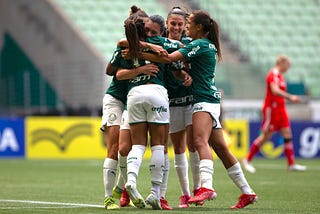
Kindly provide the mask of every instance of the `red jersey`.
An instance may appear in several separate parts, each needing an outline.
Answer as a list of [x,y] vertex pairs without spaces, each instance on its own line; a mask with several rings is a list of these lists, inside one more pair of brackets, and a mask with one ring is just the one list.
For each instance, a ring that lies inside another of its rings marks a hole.
[[273,68],[274,69],[271,69],[266,77],[266,94],[264,102],[264,109],[265,107],[278,108],[284,108],[285,106],[285,98],[281,96],[275,95],[272,93],[270,84],[273,83],[277,84],[280,89],[284,91],[288,90],[287,89],[286,81],[285,80],[281,74],[277,69]]

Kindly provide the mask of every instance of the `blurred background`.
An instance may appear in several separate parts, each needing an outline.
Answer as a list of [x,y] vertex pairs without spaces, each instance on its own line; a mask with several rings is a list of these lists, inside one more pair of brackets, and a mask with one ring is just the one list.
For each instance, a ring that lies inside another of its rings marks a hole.
[[[75,143],[88,142],[79,153],[79,145],[74,148],[78,153],[72,157],[84,157],[92,147],[90,143],[95,142],[99,152],[92,150],[92,157],[104,157],[105,147],[99,131],[102,99],[111,79],[105,73],[105,68],[115,49],[117,41],[124,36],[123,22],[128,16],[130,6],[136,5],[144,10],[150,15],[159,14],[166,19],[168,11],[174,6],[179,6],[190,11],[198,9],[208,11],[220,24],[223,61],[217,65],[216,80],[217,86],[223,90],[224,96],[222,100],[224,125],[235,143],[232,149],[238,157],[244,157],[252,140],[258,135],[261,117],[261,109],[264,96],[266,74],[273,66],[278,54],[287,54],[292,60],[291,69],[285,75],[289,92],[302,96],[304,103],[295,105],[288,103],[287,108],[291,119],[296,149],[300,157],[320,157],[320,12],[320,0],[183,0],[171,1],[165,0],[0,0],[0,155],[9,156],[46,157],[70,157],[65,153],[71,150],[66,149],[72,140],[80,136]],[[272,147],[263,156],[270,157],[278,157],[281,153]],[[47,156],[53,152],[47,146],[51,143],[56,144],[55,150],[57,155]],[[42,140],[43,147],[38,151],[37,142]],[[280,148],[282,140],[274,137],[273,142],[279,142]],[[69,116],[83,116],[76,119]]]
[[130,5],[136,4],[150,15],[159,14],[166,18],[168,10],[175,6],[181,6],[190,10],[201,9],[208,11],[220,24],[223,56],[223,62],[218,65],[216,78],[217,84],[224,92],[224,112],[226,118],[243,118],[253,120],[260,120],[260,110],[264,94],[264,79],[266,74],[273,65],[277,54],[287,54],[292,60],[292,66],[286,77],[289,92],[304,96],[304,104],[288,107],[291,118],[301,120],[319,120],[320,76],[320,0],[281,0],[254,0],[196,0],[176,1],[154,0],[116,0],[0,0],[0,103],[1,107],[0,115],[5,116],[42,115],[100,115],[103,94],[111,79],[103,73],[119,39],[124,37],[123,21],[127,18]]

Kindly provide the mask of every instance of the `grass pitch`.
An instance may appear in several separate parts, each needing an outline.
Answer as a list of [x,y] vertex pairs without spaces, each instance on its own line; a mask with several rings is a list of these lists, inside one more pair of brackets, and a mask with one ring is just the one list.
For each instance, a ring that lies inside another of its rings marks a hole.
[[[259,202],[242,210],[231,210],[230,207],[235,204],[240,192],[228,177],[220,161],[215,161],[214,187],[219,195],[215,201],[207,201],[203,207],[192,206],[188,209],[178,209],[178,199],[180,195],[180,188],[172,160],[167,195],[168,203],[175,208],[171,211],[154,211],[149,207],[144,209],[132,208],[125,208],[114,211],[105,210],[102,205],[104,193],[102,179],[102,170],[103,160],[42,160],[0,159],[0,213],[68,213],[72,214],[93,213],[160,213],[220,213],[266,213],[270,214],[277,213],[320,213],[320,160],[298,160],[297,162],[307,165],[308,169],[305,173],[292,172],[288,173],[286,169],[286,163],[285,159],[275,160],[256,159],[254,163],[257,169],[257,174],[245,174],[250,184],[259,197]],[[145,160],[141,168],[138,181],[138,188],[142,195],[146,197],[150,189],[150,176],[148,168],[149,161]]]

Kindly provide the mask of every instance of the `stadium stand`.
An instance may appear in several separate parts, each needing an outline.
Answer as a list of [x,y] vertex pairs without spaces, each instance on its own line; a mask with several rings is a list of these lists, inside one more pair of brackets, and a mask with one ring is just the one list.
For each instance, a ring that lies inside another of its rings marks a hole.
[[237,44],[242,54],[249,58],[252,64],[260,68],[263,75],[267,72],[269,68],[273,65],[276,55],[281,54],[287,54],[292,60],[292,66],[290,72],[287,76],[288,81],[296,84],[301,88],[301,84],[306,84],[312,97],[320,97],[320,86],[317,81],[320,77],[320,58],[316,56],[320,55],[320,12],[320,5],[319,1],[309,1],[299,0],[295,1],[285,0],[280,1],[272,0],[265,1],[261,0],[252,1],[250,0],[239,0],[235,1],[229,0],[210,1],[206,0],[198,0],[200,7],[208,11],[216,17],[221,24],[221,29],[227,33],[231,41]]
[[110,58],[118,40],[124,37],[123,21],[128,17],[130,6],[134,4],[151,14],[158,14],[163,16],[167,15],[164,7],[155,0],[142,1],[142,0],[132,2],[132,4],[128,3],[128,1],[119,0],[115,1],[106,1],[84,0],[80,1],[76,0],[55,0],[71,18],[74,22],[92,42],[97,49],[104,55],[106,59]]

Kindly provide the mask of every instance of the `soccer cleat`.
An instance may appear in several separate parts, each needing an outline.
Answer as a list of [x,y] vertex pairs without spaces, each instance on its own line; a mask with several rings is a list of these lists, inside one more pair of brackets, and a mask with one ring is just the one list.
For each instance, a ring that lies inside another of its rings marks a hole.
[[168,204],[167,200],[163,197],[161,197],[160,200],[160,202],[162,210],[172,210],[173,208]]
[[146,199],[146,203],[150,205],[151,206],[153,210],[160,210],[162,209],[161,204],[159,198],[157,198],[154,194],[150,193],[147,197]]
[[197,192],[194,196],[190,198],[188,202],[191,203],[195,203],[197,204],[199,202],[203,202],[203,201],[215,199],[217,195],[215,191],[216,190],[209,189],[202,187],[200,187]]
[[239,198],[237,204],[231,207],[233,209],[241,209],[245,207],[250,204],[252,204],[258,201],[258,196],[255,194],[242,194]]
[[108,196],[110,197],[106,197],[104,200],[104,205],[105,209],[110,210],[116,210],[121,208],[115,203],[115,202],[112,196]]
[[187,195],[183,195],[179,198],[180,200],[179,208],[189,208],[189,204],[188,201],[190,198],[191,197]]
[[125,207],[129,205],[130,205],[130,198],[126,190],[127,189],[124,189],[121,195],[120,200],[120,207]]
[[294,164],[289,166],[288,167],[288,171],[305,171],[307,167],[302,165]]
[[[200,201],[194,204],[197,206],[203,206],[205,202],[206,201]],[[193,190],[193,194],[196,195],[200,189],[201,188],[198,188]]]
[[120,198],[122,194],[123,190],[121,189],[117,186],[116,185],[113,189],[113,190],[112,194],[115,199],[120,199]]
[[130,184],[126,184],[126,190],[131,200],[135,207],[139,208],[143,208],[147,205],[146,204],[143,198],[134,186]]
[[240,162],[242,162],[242,164],[246,171],[250,172],[251,173],[255,173],[256,171],[256,170],[251,163],[252,162],[250,162],[246,159],[244,159]]

